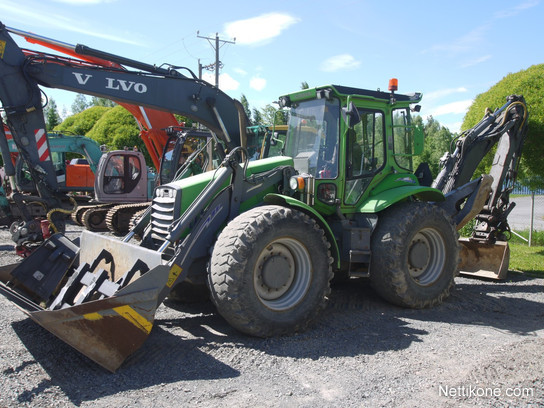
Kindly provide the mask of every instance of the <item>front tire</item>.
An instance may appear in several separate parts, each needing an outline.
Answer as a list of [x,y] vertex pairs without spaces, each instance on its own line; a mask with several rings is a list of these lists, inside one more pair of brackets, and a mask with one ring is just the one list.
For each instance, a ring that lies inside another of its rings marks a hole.
[[299,211],[279,206],[270,205],[255,208],[240,215],[230,222],[220,235],[213,250],[208,277],[211,297],[219,312],[233,327],[247,334],[262,337],[281,335],[301,331],[314,322],[325,305],[330,291],[331,268],[332,258],[329,251],[330,244],[325,237],[324,232],[312,218]]
[[441,303],[448,295],[454,283],[454,277],[458,273],[459,253],[458,233],[444,211],[432,204],[419,202],[411,202],[396,205],[384,211],[380,216],[377,227],[373,234],[371,242],[372,254],[370,277],[372,286],[383,298],[396,305],[413,308],[433,307]]

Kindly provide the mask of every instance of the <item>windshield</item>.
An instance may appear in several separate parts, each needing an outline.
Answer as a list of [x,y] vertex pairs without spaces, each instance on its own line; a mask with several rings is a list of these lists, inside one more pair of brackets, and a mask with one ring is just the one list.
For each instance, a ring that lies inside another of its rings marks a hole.
[[340,105],[337,99],[328,100],[322,99],[316,99],[299,103],[291,108],[289,121],[287,142],[285,154],[294,158],[295,169],[300,173],[310,174],[317,178],[328,179],[336,178],[338,174],[338,152]]
[[[186,136],[185,139],[181,139],[176,136],[171,136],[168,141],[164,149],[163,154],[160,171],[160,184],[166,184],[182,175],[197,174],[202,173],[207,166],[210,160],[206,151],[203,151],[207,141],[207,137],[197,136]],[[192,160],[185,166],[186,161],[193,155]],[[188,167],[189,173],[184,172]]]

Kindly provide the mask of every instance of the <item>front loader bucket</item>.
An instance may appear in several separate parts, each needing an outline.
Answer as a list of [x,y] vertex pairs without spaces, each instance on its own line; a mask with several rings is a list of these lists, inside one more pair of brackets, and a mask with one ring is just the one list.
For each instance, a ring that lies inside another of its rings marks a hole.
[[498,241],[494,244],[485,244],[470,240],[462,237],[459,241],[461,245],[460,257],[461,259],[459,266],[460,274],[467,276],[473,276],[499,280],[505,279],[507,275],[509,263],[510,253],[508,243],[504,241]]
[[[85,253],[60,234],[56,234],[16,267],[9,266],[0,270],[0,293],[15,303],[33,320],[62,340],[108,370],[114,372],[129,355],[141,347],[152,329],[155,312],[160,303],[171,272],[169,267],[161,264],[156,252],[99,235],[93,233],[98,248],[108,248],[113,253],[124,252],[124,258],[133,258],[134,267],[120,277],[106,279],[111,276],[121,275],[120,269],[114,265],[116,258],[107,256]],[[92,258],[96,261],[91,266],[80,261],[76,268],[77,258]],[[96,267],[108,262],[115,273]]]
[[131,294],[121,297],[114,297],[90,302],[80,305],[57,310],[41,310],[33,312],[24,311],[29,317],[44,328],[94,361],[113,373],[128,356],[141,347],[148,336],[152,328],[157,301],[157,289],[145,292]]

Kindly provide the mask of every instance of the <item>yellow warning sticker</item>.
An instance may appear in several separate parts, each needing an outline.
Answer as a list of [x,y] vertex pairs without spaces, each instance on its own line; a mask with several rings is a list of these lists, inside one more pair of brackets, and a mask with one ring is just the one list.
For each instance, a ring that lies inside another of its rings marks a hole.
[[94,321],[95,320],[99,320],[103,318],[103,316],[98,313],[94,312],[92,313],[88,313],[83,315],[84,318],[88,320]]
[[166,284],[169,288],[171,288],[177,278],[180,274],[182,270],[183,269],[179,266],[175,264],[170,268],[168,280]]
[[148,320],[137,312],[131,307],[127,305],[113,308],[114,311],[140,329],[146,333],[149,334],[152,328],[153,323]]
[[6,41],[0,40],[0,58],[2,58],[3,59],[6,46]]

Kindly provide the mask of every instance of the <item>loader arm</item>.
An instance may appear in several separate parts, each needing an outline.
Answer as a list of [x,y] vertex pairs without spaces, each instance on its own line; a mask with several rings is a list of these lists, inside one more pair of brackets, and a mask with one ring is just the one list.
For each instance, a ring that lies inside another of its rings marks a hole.
[[[238,163],[236,151],[232,151],[226,158],[202,191],[180,218],[173,224],[162,246],[156,251],[85,231],[81,238],[81,249],[61,234],[54,235],[18,266],[10,270],[0,271],[0,293],[15,303],[33,320],[108,370],[115,371],[127,357],[141,346],[151,331],[156,310],[176,284],[184,280],[194,261],[208,254],[217,233],[225,223],[238,214],[241,203],[263,193],[283,182],[292,168],[288,165],[275,166],[269,171],[247,174],[245,168]],[[166,260],[162,256],[167,249],[174,251]]]

